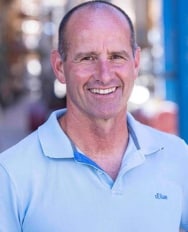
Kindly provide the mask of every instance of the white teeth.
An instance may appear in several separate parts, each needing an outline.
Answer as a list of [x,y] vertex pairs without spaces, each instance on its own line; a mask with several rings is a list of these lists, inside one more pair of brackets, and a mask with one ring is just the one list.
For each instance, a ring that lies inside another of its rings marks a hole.
[[100,94],[103,95],[113,93],[116,89],[116,87],[111,87],[113,88],[103,89],[90,89],[91,92],[96,94]]

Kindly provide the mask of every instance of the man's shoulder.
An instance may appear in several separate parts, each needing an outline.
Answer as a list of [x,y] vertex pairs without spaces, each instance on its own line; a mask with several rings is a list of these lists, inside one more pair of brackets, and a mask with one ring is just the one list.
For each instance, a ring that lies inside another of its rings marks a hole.
[[3,166],[12,166],[10,165],[17,166],[21,166],[23,167],[25,162],[30,162],[30,159],[35,159],[37,152],[38,154],[40,150],[40,146],[37,134],[37,131],[35,131],[27,136],[19,142],[1,153],[0,156],[0,164]]
[[[12,159],[15,164],[21,160],[22,160],[22,164],[26,159],[31,159],[29,158],[35,159],[39,153],[42,154],[41,139],[44,143],[48,143],[49,138],[47,138],[51,135],[50,140],[51,139],[56,136],[51,134],[52,128],[56,133],[57,127],[57,123],[56,114],[59,114],[63,111],[61,110],[54,112],[50,115],[49,119],[36,130],[28,135],[18,143],[4,151],[5,152],[0,153],[0,163],[11,162]],[[41,133],[42,130],[42,135]]]
[[184,140],[178,136],[178,135],[165,132],[154,128],[150,126],[144,124],[138,121],[131,115],[129,115],[129,120],[133,129],[134,130],[137,137],[141,144],[142,144],[145,146],[147,144],[152,144],[157,146],[164,147],[171,149],[174,149],[175,147],[175,150],[180,149],[185,149],[188,153],[188,146]]

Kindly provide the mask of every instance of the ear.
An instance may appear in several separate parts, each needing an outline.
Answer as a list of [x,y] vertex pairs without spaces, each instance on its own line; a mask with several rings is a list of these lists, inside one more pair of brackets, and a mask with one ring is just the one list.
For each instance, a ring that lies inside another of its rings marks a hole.
[[65,83],[66,83],[64,72],[63,61],[58,51],[56,50],[52,50],[50,58],[52,67],[53,70],[55,75],[60,82],[64,84]]
[[141,51],[140,47],[137,47],[135,51],[134,57],[135,69],[135,79],[138,75],[140,66],[140,59]]

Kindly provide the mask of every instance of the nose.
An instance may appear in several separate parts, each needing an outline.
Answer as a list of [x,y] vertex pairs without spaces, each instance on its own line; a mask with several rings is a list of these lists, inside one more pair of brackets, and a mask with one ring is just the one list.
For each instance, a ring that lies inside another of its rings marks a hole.
[[111,80],[112,74],[111,68],[110,66],[110,62],[109,64],[108,60],[98,60],[97,65],[96,75],[96,79],[102,83],[102,84],[106,84]]

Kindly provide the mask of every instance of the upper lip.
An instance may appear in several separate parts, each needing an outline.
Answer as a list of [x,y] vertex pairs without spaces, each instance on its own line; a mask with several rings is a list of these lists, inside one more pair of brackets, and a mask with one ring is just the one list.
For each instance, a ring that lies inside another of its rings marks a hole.
[[108,94],[115,92],[115,91],[117,87],[111,87],[107,88],[91,88],[89,89],[92,93],[99,94],[103,95]]

